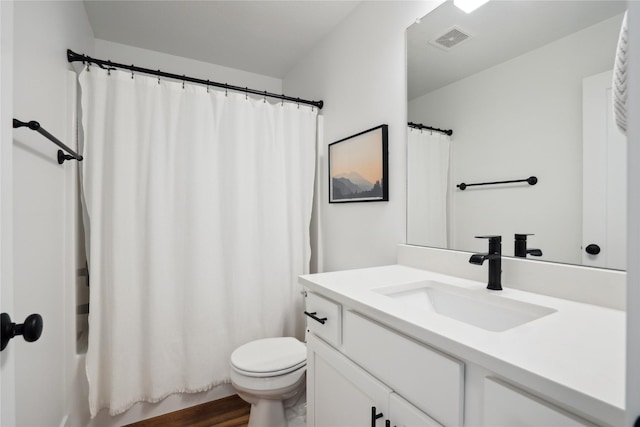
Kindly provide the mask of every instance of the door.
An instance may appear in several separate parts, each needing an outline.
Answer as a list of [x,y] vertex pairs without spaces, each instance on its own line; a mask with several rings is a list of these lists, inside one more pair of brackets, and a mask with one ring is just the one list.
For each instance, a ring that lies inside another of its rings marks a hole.
[[355,364],[311,334],[307,335],[308,352],[307,369],[308,380],[307,387],[308,425],[315,427],[325,427],[384,426],[388,415],[388,401],[391,390],[372,377]]
[[[13,58],[12,54],[13,36],[13,2],[0,1],[0,152],[0,308],[1,312],[13,313],[12,250],[12,143],[12,127],[7,125],[13,120]],[[15,354],[6,350],[0,353],[0,426],[15,426]]]
[[626,138],[616,127],[612,109],[612,71],[602,73],[583,79],[583,226],[582,259],[584,265],[625,270],[626,266],[626,193],[627,189],[626,174]]

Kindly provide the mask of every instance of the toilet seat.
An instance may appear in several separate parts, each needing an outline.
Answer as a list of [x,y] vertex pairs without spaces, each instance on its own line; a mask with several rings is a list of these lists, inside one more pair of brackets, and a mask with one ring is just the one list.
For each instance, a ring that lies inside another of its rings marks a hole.
[[284,375],[306,366],[306,346],[295,338],[289,337],[281,337],[277,338],[270,338],[253,341],[241,346],[234,351],[231,356],[231,366],[238,373],[250,377],[256,377],[260,378]]

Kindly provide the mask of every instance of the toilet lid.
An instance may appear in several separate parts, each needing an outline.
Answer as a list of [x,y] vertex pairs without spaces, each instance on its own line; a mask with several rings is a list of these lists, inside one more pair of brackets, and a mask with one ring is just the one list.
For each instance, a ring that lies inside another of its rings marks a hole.
[[306,364],[306,345],[292,337],[280,337],[257,340],[250,342],[241,346],[234,351],[231,356],[231,363],[234,368],[250,375],[270,374],[281,375],[292,371]]

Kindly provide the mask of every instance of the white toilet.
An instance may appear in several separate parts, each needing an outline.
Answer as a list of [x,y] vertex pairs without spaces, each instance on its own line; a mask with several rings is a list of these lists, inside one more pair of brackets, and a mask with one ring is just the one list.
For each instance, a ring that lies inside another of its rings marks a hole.
[[231,382],[241,398],[252,405],[248,427],[286,427],[287,423],[284,412],[284,408],[287,403],[297,400],[300,394],[304,392],[306,384],[306,348],[305,344],[292,337],[282,337],[257,340],[242,345],[233,352],[230,359],[231,369]]

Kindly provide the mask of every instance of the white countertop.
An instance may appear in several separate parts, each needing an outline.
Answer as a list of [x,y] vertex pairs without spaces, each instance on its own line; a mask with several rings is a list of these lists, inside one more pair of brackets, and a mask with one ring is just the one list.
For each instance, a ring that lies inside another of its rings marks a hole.
[[437,314],[408,305],[371,290],[389,286],[426,280],[432,280],[469,289],[485,290],[487,284],[400,265],[378,267],[299,276],[300,284],[405,334],[468,362],[474,363],[568,405],[576,411],[614,425],[622,425],[624,421],[625,391],[625,341],[626,315],[622,311],[511,289],[504,282],[502,291],[485,291],[499,297],[522,301],[555,309],[555,313],[502,332],[492,332]]

